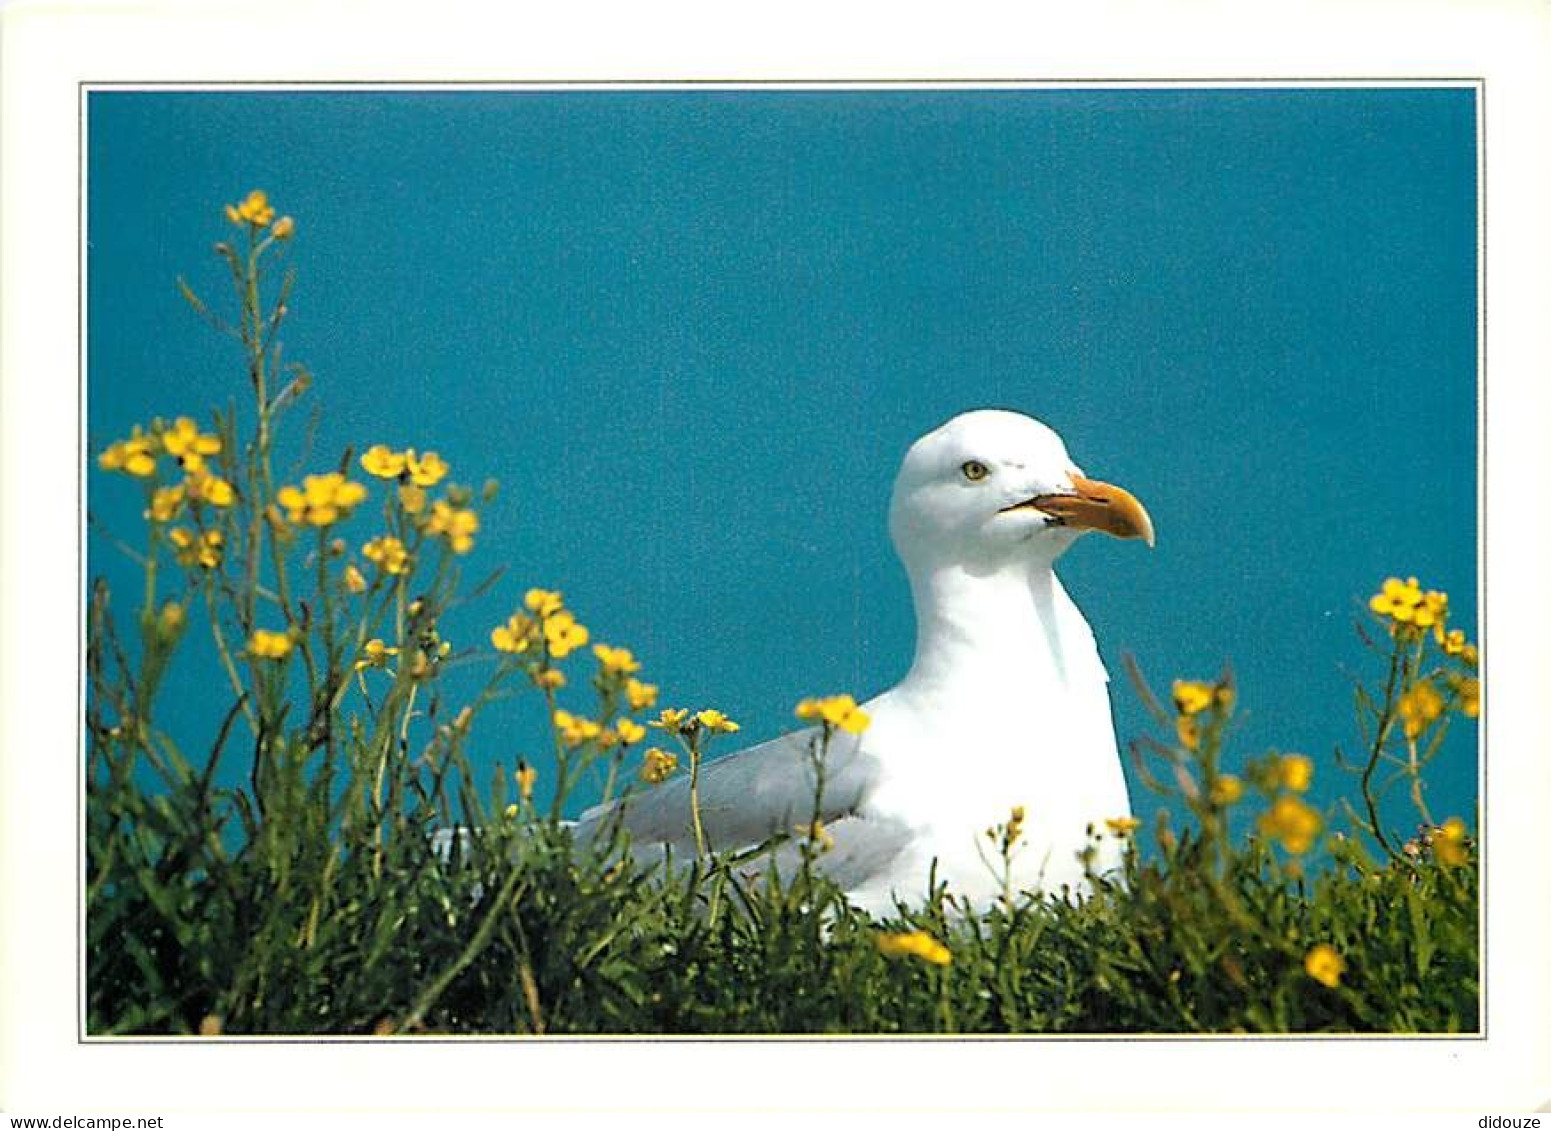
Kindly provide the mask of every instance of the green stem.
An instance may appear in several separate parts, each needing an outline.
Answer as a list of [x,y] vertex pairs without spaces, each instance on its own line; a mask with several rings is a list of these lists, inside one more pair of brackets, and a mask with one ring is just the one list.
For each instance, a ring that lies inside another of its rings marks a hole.
[[155,615],[156,590],[159,532],[156,524],[152,523],[148,525],[147,551],[145,561],[145,575],[143,617],[149,618]]
[[234,692],[241,700],[243,712],[253,733],[258,734],[259,726],[257,717],[247,697],[239,674],[220,625],[213,585],[207,583],[205,587],[206,603],[213,637],[221,663]]
[[1407,770],[1411,783],[1411,794],[1413,801],[1424,821],[1429,825],[1436,824],[1422,795],[1423,782],[1418,757],[1416,740],[1412,738],[1407,740],[1408,760]]
[[698,789],[701,757],[698,727],[696,733],[691,737],[689,745],[690,767],[690,783],[689,787],[692,825],[696,845],[697,859],[704,859],[707,854],[707,844],[701,816]]
[[[373,810],[372,818],[374,826],[373,838],[374,844],[373,869],[374,875],[381,878],[383,827],[381,808],[382,789],[391,741],[390,737],[380,745],[378,764],[376,768],[372,794]],[[399,737],[400,749],[407,748],[408,732],[418,691],[418,684],[411,683],[402,716]],[[402,670],[403,656],[402,652],[400,656]]]
[[1361,790],[1374,837],[1390,858],[1398,861],[1400,857],[1383,832],[1377,810],[1377,803],[1372,786],[1372,780],[1394,722],[1396,709],[1395,692],[1401,669],[1402,655],[1398,645],[1391,653],[1389,674],[1387,679],[1384,700],[1374,740],[1361,779]]
[[601,803],[606,805],[613,797],[614,790],[616,786],[618,773],[626,753],[625,747],[621,746],[616,750],[615,755],[611,758],[602,793]]
[[254,235],[250,226],[249,235],[249,250],[244,277],[245,285],[244,308],[244,339],[250,354],[250,375],[254,386],[258,409],[258,443],[260,455],[267,468],[270,442],[268,413],[267,379],[260,304],[258,258],[260,249],[254,245]]

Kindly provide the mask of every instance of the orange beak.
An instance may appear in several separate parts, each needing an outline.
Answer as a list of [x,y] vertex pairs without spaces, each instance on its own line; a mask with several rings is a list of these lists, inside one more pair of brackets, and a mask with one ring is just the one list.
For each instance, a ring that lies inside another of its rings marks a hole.
[[1121,539],[1143,539],[1150,548],[1155,542],[1153,525],[1147,511],[1138,499],[1123,488],[1071,474],[1075,494],[1051,494],[1038,496],[1016,506],[1033,508],[1058,520],[1061,524],[1076,528],[1097,530]]

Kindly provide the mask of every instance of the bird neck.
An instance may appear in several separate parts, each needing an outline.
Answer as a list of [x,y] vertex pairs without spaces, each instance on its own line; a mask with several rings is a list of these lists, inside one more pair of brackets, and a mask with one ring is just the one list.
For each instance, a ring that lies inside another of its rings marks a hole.
[[1046,562],[1016,563],[989,572],[973,572],[960,565],[948,565],[913,573],[911,579],[917,623],[916,655],[905,684],[927,689],[951,685],[962,695],[1007,703],[1010,695],[1020,702],[1033,688],[1093,678],[1105,679],[1089,626]]

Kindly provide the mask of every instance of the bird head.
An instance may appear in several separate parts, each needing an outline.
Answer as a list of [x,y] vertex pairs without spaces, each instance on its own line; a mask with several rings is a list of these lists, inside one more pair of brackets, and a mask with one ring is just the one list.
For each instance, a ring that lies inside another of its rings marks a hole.
[[890,510],[890,532],[899,555],[909,570],[956,564],[975,572],[994,571],[1012,562],[1053,563],[1083,532],[1098,530],[1116,537],[1154,541],[1152,522],[1141,502],[1125,490],[1085,476],[1068,454],[1062,438],[1052,429],[1027,415],[1002,410],[978,410],[962,414],[917,440],[907,452],[895,481]]

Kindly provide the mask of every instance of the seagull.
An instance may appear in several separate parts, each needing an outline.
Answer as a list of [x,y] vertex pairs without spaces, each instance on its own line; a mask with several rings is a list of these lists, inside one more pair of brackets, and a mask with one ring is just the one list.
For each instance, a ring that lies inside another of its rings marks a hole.
[[[696,792],[705,847],[720,853],[779,843],[763,856],[788,877],[802,837],[814,837],[815,861],[857,907],[880,918],[927,896],[931,876],[970,909],[982,910],[1010,893],[1086,893],[1088,873],[1114,873],[1122,861],[1122,841],[1105,824],[1132,815],[1109,705],[1107,674],[1089,625],[1054,573],[1056,560],[1088,530],[1154,544],[1153,525],[1143,505],[1128,491],[1083,475],[1055,430],[1022,413],[990,409],[962,413],[916,441],[907,451],[894,483],[889,513],[890,536],[909,577],[917,628],[914,661],[899,684],[860,705],[870,722],[858,734],[832,727],[801,730],[702,765]],[[688,861],[697,851],[688,778],[684,774],[583,813],[577,832],[585,840],[616,819],[628,830],[637,859]],[[1020,834],[1004,857],[999,839],[1010,831]]]

